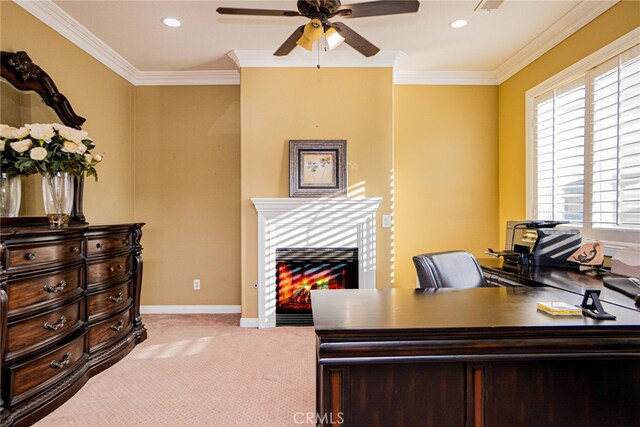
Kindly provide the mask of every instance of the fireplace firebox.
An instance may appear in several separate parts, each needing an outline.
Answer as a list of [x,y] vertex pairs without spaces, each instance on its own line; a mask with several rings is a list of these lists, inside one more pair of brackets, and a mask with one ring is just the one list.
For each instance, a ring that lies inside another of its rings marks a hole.
[[325,290],[358,289],[358,248],[284,248],[276,250],[276,326],[294,325],[304,326],[313,324],[312,315],[311,290]]

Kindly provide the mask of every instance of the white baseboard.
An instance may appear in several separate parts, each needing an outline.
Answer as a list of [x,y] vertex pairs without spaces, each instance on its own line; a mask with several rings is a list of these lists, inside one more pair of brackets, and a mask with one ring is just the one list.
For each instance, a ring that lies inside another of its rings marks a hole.
[[240,327],[251,328],[258,328],[259,325],[258,318],[241,318],[240,321]]
[[141,314],[234,314],[241,313],[241,305],[141,305],[140,310]]
[[[141,314],[236,314],[241,313],[241,305],[141,305],[140,310]],[[258,318],[240,318],[240,327],[249,328],[258,328],[259,325]]]

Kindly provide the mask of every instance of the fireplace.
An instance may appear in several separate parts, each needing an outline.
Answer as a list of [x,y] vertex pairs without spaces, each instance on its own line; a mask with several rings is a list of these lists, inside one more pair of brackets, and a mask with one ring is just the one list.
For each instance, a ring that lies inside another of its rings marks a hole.
[[244,327],[257,326],[261,328],[275,327],[277,298],[276,283],[276,251],[280,248],[348,248],[357,250],[357,289],[376,289],[376,212],[382,200],[381,198],[321,198],[317,199],[297,198],[254,198],[252,201],[258,213],[258,249],[257,264],[258,280],[256,284],[258,301],[258,318],[256,323],[250,318],[241,318],[240,325]]
[[358,289],[358,248],[285,248],[276,250],[276,326],[293,325],[313,325],[312,316],[311,290],[323,290]]

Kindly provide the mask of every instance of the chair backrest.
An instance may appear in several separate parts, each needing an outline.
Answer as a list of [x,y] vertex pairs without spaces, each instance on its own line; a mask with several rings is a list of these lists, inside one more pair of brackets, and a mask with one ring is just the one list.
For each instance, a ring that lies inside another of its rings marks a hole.
[[420,288],[468,288],[483,287],[487,286],[481,269],[474,257],[470,253],[463,251],[450,251],[446,252],[423,254],[414,256],[413,259],[417,272],[419,284]]

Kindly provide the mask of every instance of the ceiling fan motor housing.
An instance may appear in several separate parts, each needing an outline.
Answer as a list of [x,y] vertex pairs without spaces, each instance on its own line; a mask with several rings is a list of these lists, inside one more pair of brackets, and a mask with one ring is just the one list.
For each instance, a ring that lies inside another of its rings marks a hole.
[[311,18],[318,18],[324,22],[327,18],[336,14],[338,9],[341,5],[340,0],[299,0],[297,3],[297,8],[301,15]]

